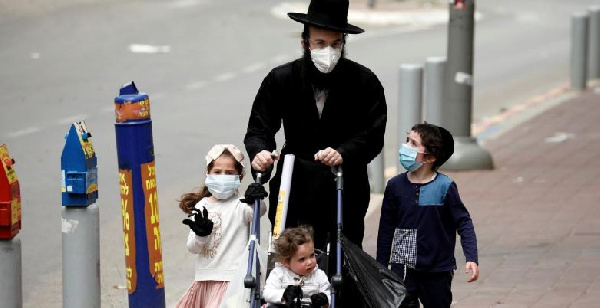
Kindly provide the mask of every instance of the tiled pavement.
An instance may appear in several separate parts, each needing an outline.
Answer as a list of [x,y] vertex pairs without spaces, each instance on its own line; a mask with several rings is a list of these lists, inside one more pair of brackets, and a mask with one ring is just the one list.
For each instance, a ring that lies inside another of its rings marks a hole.
[[[480,279],[476,282],[467,284],[464,272],[464,257],[458,244],[456,254],[459,267],[453,283],[454,307],[476,308],[491,307],[600,307],[600,96],[589,90],[534,117],[485,144],[493,156],[495,169],[490,171],[453,172],[448,174],[456,181],[462,198],[473,218],[478,238],[480,267]],[[369,253],[374,254],[379,213],[378,209],[367,221],[364,247]]]

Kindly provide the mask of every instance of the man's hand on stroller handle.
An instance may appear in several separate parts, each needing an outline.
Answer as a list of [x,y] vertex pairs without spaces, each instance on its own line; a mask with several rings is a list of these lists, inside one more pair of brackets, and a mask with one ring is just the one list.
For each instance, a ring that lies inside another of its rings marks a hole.
[[194,220],[189,219],[184,219],[181,223],[188,225],[195,234],[199,236],[207,236],[211,234],[213,227],[213,223],[208,217],[208,210],[204,207],[202,212],[197,209],[193,209],[191,214],[188,216],[194,216]]
[[263,172],[270,168],[274,163],[274,161],[279,159],[279,154],[278,156],[277,151],[270,152],[266,150],[262,150],[255,156],[251,163],[251,168],[259,172]]
[[319,161],[324,164],[328,166],[333,167],[339,165],[343,163],[343,158],[340,153],[336,150],[330,147],[328,147],[322,150],[320,150],[314,154],[314,159],[315,161]]

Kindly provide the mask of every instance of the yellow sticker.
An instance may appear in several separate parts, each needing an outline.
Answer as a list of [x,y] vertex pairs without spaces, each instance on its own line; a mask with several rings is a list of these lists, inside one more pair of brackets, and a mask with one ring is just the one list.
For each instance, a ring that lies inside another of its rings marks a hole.
[[21,213],[20,198],[15,198],[11,200],[11,225],[13,225],[21,221]]
[[156,284],[157,282],[156,289],[164,288],[164,279],[162,257],[162,252],[161,239],[159,225],[158,198],[157,193],[155,167],[154,161],[140,165],[141,170],[142,186],[145,199],[144,211],[146,224],[146,232],[148,248],[149,262],[149,268],[151,276],[154,277]]
[[278,197],[277,210],[276,208],[275,224],[273,230],[273,236],[274,238],[278,238],[280,234],[279,235],[279,230],[281,230],[284,203],[286,193],[284,190],[280,190]]
[[119,169],[119,180],[121,201],[123,228],[123,237],[125,249],[126,277],[127,282],[128,294],[131,294],[135,292],[137,284],[137,271],[135,261],[136,256],[135,233],[135,221],[133,205],[132,176],[131,170],[123,169]]
[[85,122],[86,121],[81,121],[73,124],[74,125],[75,125],[79,141],[82,147],[82,149],[86,158],[87,159],[88,159],[92,158],[95,154],[92,144],[91,136],[90,136],[85,140],[83,140],[83,134],[87,134],[88,132]]
[[12,158],[10,156],[6,145],[2,144],[1,146],[0,144],[0,160],[1,162],[8,179],[8,185],[12,184],[18,180],[15,170],[11,167],[13,166],[9,167],[6,164],[7,160],[12,162]]

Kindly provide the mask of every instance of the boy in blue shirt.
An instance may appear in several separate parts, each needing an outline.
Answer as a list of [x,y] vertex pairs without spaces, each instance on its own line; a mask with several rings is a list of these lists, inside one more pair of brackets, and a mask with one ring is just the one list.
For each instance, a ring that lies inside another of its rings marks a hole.
[[426,123],[413,126],[407,138],[407,143],[402,145],[399,152],[400,162],[407,172],[399,174],[388,181],[383,200],[377,243],[377,261],[386,266],[391,265],[391,270],[404,279],[408,295],[400,307],[419,307],[419,299],[425,308],[449,308],[452,301],[451,284],[456,264],[454,253],[457,232],[460,236],[461,243],[466,259],[465,271],[470,274],[469,282],[477,280],[479,274],[476,237],[472,221],[468,212],[461,200],[455,183],[448,176],[437,172],[438,168],[450,158],[454,151],[454,141],[452,135],[445,128]]

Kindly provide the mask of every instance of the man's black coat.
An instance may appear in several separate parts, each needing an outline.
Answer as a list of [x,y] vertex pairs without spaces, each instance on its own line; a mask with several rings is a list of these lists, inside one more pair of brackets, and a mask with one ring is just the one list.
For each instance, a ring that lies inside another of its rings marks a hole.
[[[273,69],[264,79],[253,104],[244,142],[251,162],[257,153],[263,150],[272,151],[276,149],[275,135],[283,123],[285,143],[281,151],[281,159],[286,154],[295,154],[295,159],[286,225],[290,227],[306,224],[312,225],[315,232],[315,248],[324,248],[329,233],[335,230],[337,196],[334,176],[330,167],[314,161],[314,153],[329,146],[342,154],[344,177],[343,210],[343,231],[348,239],[360,246],[364,235],[364,219],[370,199],[370,190],[367,173],[367,164],[379,154],[383,147],[387,110],[383,87],[374,73],[358,63],[342,58],[330,74],[320,74],[309,61],[308,66],[305,57]],[[274,224],[283,158],[278,162],[276,174],[270,182],[269,217]],[[327,89],[328,94],[320,119],[314,96],[314,88]]]

